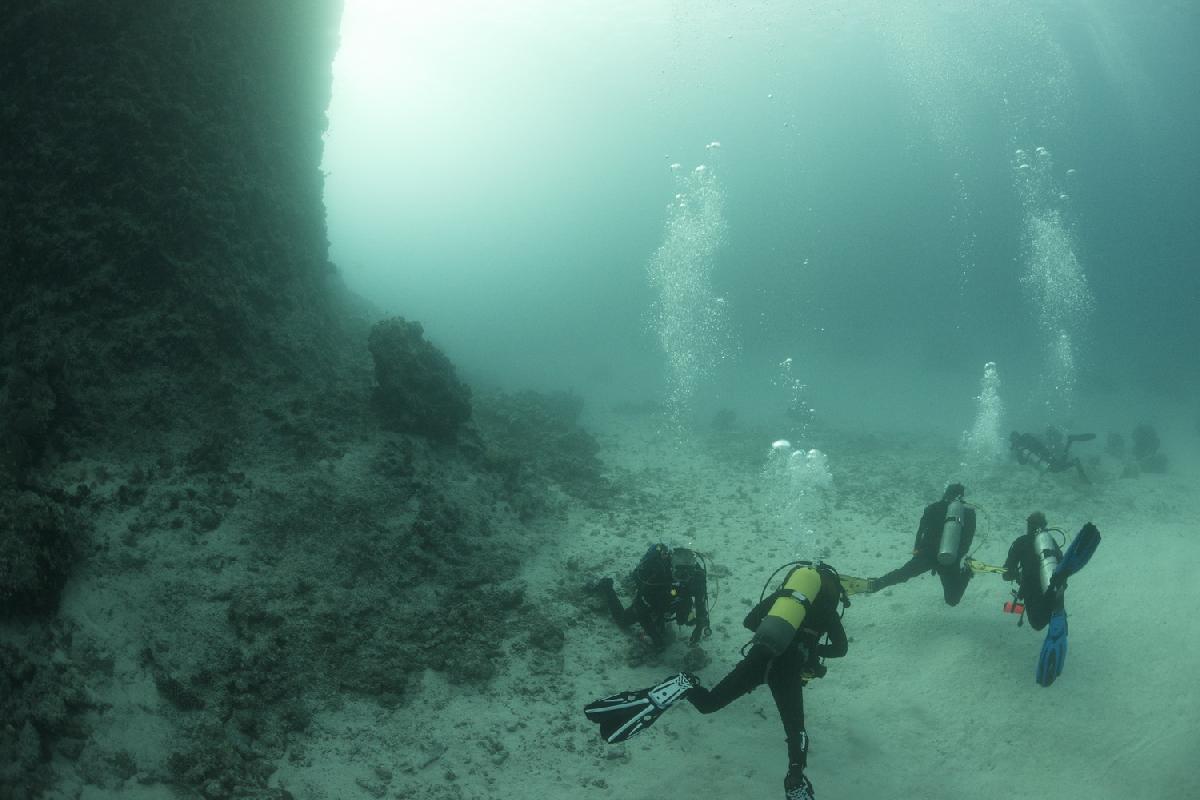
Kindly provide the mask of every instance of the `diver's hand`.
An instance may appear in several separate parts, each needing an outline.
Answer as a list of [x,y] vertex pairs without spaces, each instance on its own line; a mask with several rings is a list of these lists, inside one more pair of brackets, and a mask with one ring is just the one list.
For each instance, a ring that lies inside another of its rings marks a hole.
[[824,665],[818,662],[813,664],[807,665],[801,670],[801,680],[808,681],[813,679],[822,678],[826,675],[827,669]]
[[690,637],[690,643],[693,645],[697,645],[702,637],[706,638],[711,637],[712,633],[711,627],[707,623],[702,623],[696,625]]
[[1068,633],[1066,613],[1060,609],[1053,613],[1050,620],[1047,634],[1043,644],[1038,663],[1036,677],[1037,683],[1042,686],[1050,686],[1062,671],[1067,653]]

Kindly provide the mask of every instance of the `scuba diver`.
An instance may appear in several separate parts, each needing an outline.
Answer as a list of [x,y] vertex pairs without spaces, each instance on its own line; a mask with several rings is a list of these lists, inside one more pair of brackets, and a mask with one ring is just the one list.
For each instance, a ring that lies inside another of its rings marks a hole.
[[1021,614],[1018,624],[1027,616],[1031,627],[1037,631],[1049,627],[1040,655],[1035,677],[1040,686],[1050,686],[1062,672],[1067,652],[1067,618],[1065,610],[1065,593],[1068,578],[1086,565],[1100,542],[1100,532],[1091,522],[1085,524],[1064,554],[1052,533],[1061,529],[1047,527],[1046,516],[1036,510],[1027,519],[1027,532],[1012,542],[1004,567],[1003,579],[1017,582],[1013,602],[1005,606],[1006,610]]
[[868,580],[867,591],[874,592],[905,581],[927,571],[936,572],[941,580],[946,604],[954,607],[959,603],[973,574],[971,569],[962,562],[962,558],[969,550],[975,534],[976,520],[975,510],[964,502],[965,486],[955,482],[947,487],[942,499],[926,506],[918,526],[911,558],[906,564],[878,578]]
[[655,649],[664,649],[668,640],[667,620],[673,619],[677,625],[693,625],[690,644],[697,644],[703,636],[711,636],[708,608],[707,571],[703,556],[688,548],[670,548],[661,542],[649,548],[632,573],[636,587],[634,599],[628,608],[624,607],[616,593],[611,576],[600,579],[595,586],[604,596],[613,619],[623,630],[638,622]]
[[[1042,472],[1059,473],[1075,468],[1085,483],[1091,483],[1079,459],[1068,456],[1072,443],[1095,440],[1095,433],[1069,435],[1064,438],[1055,428],[1048,428],[1045,442],[1032,434],[1013,431],[1010,435],[1010,448],[1019,464],[1023,465],[1032,464]],[[1055,453],[1058,443],[1062,444],[1061,452]]]
[[[804,717],[803,688],[807,682],[827,674],[822,659],[844,657],[849,645],[839,611],[839,603],[850,606],[837,572],[827,564],[802,561],[785,565],[768,579],[759,603],[747,615],[743,624],[755,634],[743,651],[743,659],[711,689],[704,687],[695,675],[680,672],[652,688],[615,694],[586,705],[586,717],[600,725],[600,734],[610,743],[620,742],[648,728],[661,714],[684,697],[702,714],[714,713],[765,683],[770,688],[786,734],[789,764],[784,783],[786,800],[813,800],[813,787],[806,775],[808,740]],[[769,595],[765,592],[780,570],[791,567],[779,589]]]

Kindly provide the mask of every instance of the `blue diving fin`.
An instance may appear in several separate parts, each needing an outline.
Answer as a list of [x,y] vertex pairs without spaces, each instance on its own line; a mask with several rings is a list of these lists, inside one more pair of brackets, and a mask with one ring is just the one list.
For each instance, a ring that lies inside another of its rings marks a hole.
[[1066,660],[1068,640],[1068,630],[1066,613],[1061,608],[1052,613],[1047,632],[1039,657],[1036,674],[1036,682],[1043,687],[1049,687],[1061,673]]
[[1094,524],[1087,522],[1068,547],[1056,569],[1051,580],[1051,586],[1060,586],[1065,583],[1066,579],[1080,570],[1086,565],[1098,547],[1102,536]]

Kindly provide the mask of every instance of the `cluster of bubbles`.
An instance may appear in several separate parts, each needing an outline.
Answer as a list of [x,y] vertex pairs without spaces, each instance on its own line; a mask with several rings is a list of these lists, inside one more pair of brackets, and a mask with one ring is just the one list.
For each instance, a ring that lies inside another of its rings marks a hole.
[[963,446],[966,466],[982,466],[1000,460],[1006,451],[1003,428],[1003,403],[1000,397],[1000,388],[1001,384],[996,364],[988,361],[984,366],[979,395],[976,398],[977,410],[972,428],[963,434]]
[[829,529],[833,499],[833,479],[826,454],[816,449],[794,448],[788,440],[779,440],[772,443],[762,473],[768,512],[775,530],[793,542],[797,552],[813,552],[817,531]]
[[795,423],[795,427],[801,437],[807,436],[815,415],[815,410],[807,400],[807,385],[795,373],[795,365],[793,359],[789,357],[779,363],[777,375],[773,382],[777,386],[783,389],[787,397],[786,414]]
[[[1020,280],[1032,299],[1045,345],[1044,387],[1047,393],[1043,401],[1051,418],[1063,418],[1069,416],[1073,402],[1076,380],[1077,347],[1094,303],[1083,267],[1077,256],[1074,238],[1064,212],[1071,198],[1055,178],[1051,154],[1045,147],[1037,147],[1032,154],[1019,149],[1014,152],[1016,183],[1024,208],[1024,237],[1027,269]],[[1065,177],[1070,180],[1075,172],[1069,169]]]
[[[724,195],[712,169],[702,164],[689,172],[678,163],[670,165],[676,180],[676,193],[668,207],[663,241],[648,263],[648,280],[657,294],[652,313],[652,324],[667,360],[668,370],[667,405],[672,418],[678,423],[688,410],[701,382],[732,351],[730,325],[725,300],[714,292],[712,281],[716,253],[723,242],[727,225],[724,213]],[[705,148],[714,156],[720,142],[713,142]]]
[[955,200],[950,223],[957,232],[958,244],[956,250],[956,258],[959,269],[959,283],[958,287],[959,301],[956,305],[955,328],[961,330],[967,326],[969,304],[966,300],[966,295],[975,260],[976,243],[977,239],[973,223],[975,215],[963,175],[956,170],[952,175],[955,186]]
[[1054,129],[1059,123],[1056,110],[1070,111],[1074,76],[1070,58],[1057,40],[1045,8],[1025,0],[992,0],[986,3],[943,4],[920,0],[864,0],[856,5],[856,16],[874,28],[897,77],[904,83],[912,100],[909,106],[914,128],[927,130],[938,147],[957,163],[968,164],[978,156],[971,151],[980,114],[998,113],[1013,129]]

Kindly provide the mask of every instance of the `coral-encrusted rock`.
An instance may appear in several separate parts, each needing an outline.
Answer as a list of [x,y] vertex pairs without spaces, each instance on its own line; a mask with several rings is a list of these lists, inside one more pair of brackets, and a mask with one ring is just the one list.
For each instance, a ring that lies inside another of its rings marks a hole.
[[376,385],[373,398],[376,410],[385,426],[391,429],[442,439],[454,438],[459,428],[471,418],[471,397],[469,388],[458,380],[453,365],[445,355],[424,338],[422,325],[397,317],[377,323],[369,334],[368,346],[374,360]]
[[0,481],[22,481],[30,468],[37,464],[47,447],[53,425],[60,413],[57,395],[46,375],[36,375],[22,368],[15,368],[11,372],[0,396]]
[[76,547],[65,513],[53,502],[30,491],[0,493],[0,617],[49,611],[57,607],[61,590],[67,579],[76,555]]
[[492,467],[502,474],[509,485],[506,490],[509,501],[517,499],[524,488],[539,478],[553,481],[578,498],[599,504],[612,495],[612,487],[604,475],[604,466],[599,457],[599,442],[579,424],[584,399],[571,393],[540,393],[527,391],[514,394],[481,394],[475,420],[487,443]]

